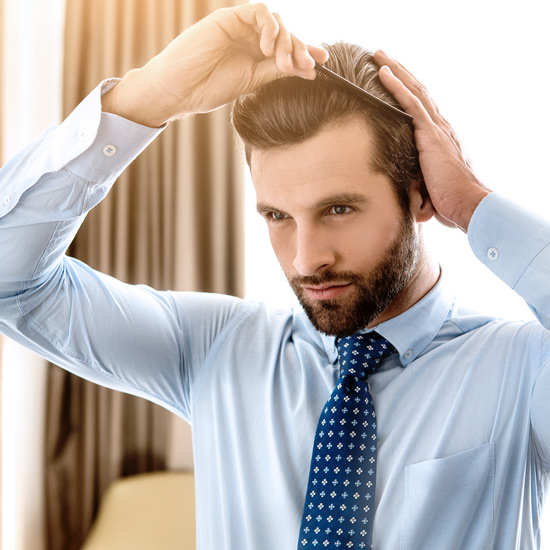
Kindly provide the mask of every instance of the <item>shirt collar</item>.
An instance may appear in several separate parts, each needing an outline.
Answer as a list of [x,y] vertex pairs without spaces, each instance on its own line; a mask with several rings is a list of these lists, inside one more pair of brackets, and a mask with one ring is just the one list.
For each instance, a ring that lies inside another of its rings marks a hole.
[[[360,332],[366,333],[375,331],[388,340],[397,350],[399,354],[401,365],[405,367],[417,358],[422,352],[433,340],[452,311],[454,304],[454,296],[449,292],[442,273],[439,280],[428,294],[406,311],[395,317],[381,323],[375,327]],[[322,335],[324,347],[331,361],[335,362],[338,356],[334,336]]]

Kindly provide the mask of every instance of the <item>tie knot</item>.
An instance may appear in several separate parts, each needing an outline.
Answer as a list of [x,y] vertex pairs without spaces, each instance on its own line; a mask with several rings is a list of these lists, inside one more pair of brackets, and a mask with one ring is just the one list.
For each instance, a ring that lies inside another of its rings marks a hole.
[[387,357],[396,351],[392,344],[375,332],[364,334],[356,334],[346,337],[338,339],[337,344],[340,367],[340,376],[350,375],[365,379],[376,370],[386,356]]

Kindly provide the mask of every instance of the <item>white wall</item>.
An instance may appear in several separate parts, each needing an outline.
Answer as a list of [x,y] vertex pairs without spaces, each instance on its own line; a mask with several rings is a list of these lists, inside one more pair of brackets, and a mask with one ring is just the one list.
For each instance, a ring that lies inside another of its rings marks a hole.
[[[2,547],[6,550],[40,550],[44,549],[43,482],[43,453],[46,374],[45,361],[11,341],[7,341],[4,346],[2,392],[2,423],[3,443],[2,472],[2,508],[3,512]],[[3,157],[9,158],[26,143],[47,127],[59,123],[61,115],[62,34],[64,6],[64,0],[5,0],[5,28],[0,30],[0,35],[4,41],[5,61],[5,103],[1,118],[5,138]]]

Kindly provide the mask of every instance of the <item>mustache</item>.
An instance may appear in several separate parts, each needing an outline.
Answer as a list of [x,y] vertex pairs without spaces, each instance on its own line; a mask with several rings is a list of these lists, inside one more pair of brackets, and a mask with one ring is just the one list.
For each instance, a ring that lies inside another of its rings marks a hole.
[[290,280],[292,286],[324,285],[322,284],[336,283],[344,281],[350,283],[362,282],[363,278],[355,273],[345,271],[336,273],[328,271],[307,276],[292,276]]

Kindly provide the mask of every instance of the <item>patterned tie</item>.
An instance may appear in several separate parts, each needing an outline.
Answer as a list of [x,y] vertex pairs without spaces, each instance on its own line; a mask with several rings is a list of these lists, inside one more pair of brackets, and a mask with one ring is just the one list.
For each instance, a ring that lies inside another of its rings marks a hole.
[[376,332],[359,334],[339,339],[337,343],[340,367],[340,377],[320,417],[315,437],[306,498],[300,531],[298,550],[313,548],[371,549],[374,514],[374,503],[377,449],[375,413],[366,378],[375,371],[384,358],[396,351],[394,347]]

